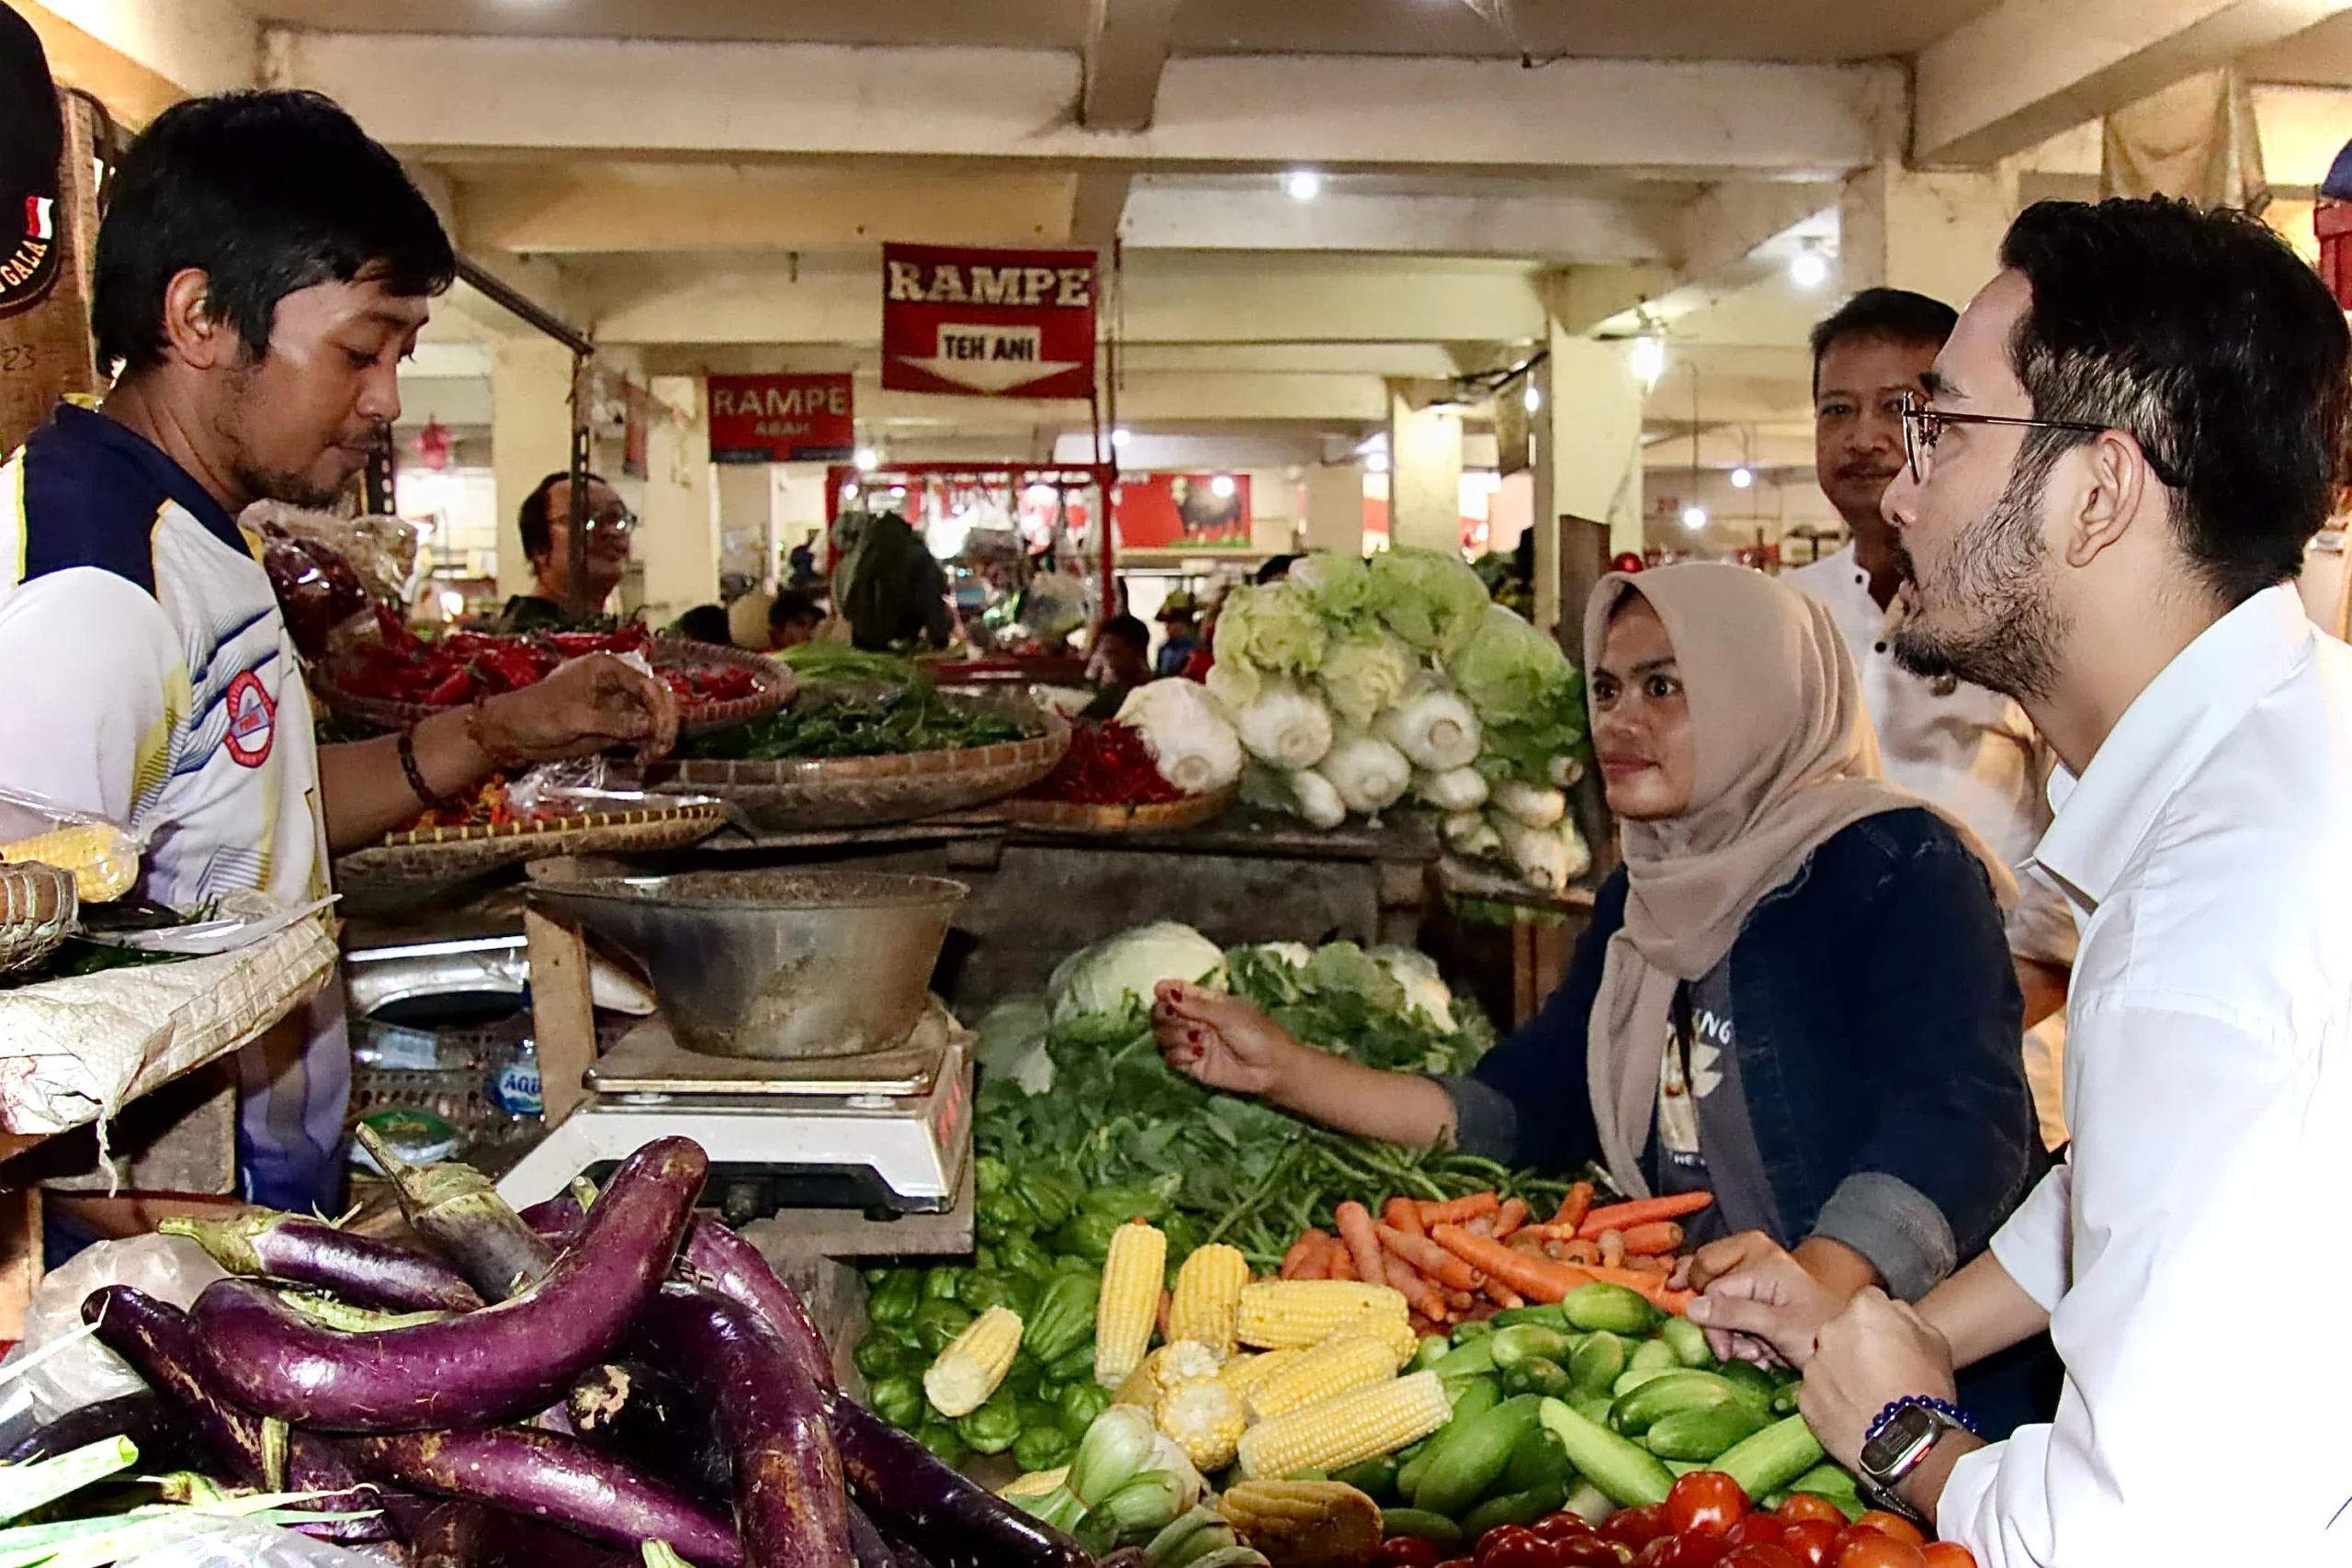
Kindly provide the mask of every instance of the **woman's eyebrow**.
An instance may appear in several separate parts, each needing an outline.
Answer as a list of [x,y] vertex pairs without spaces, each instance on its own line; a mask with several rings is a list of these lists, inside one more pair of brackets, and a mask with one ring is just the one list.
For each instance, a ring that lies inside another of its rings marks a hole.
[[1637,677],[1676,668],[1678,661],[1673,655],[1639,662],[1633,667],[1632,673]]

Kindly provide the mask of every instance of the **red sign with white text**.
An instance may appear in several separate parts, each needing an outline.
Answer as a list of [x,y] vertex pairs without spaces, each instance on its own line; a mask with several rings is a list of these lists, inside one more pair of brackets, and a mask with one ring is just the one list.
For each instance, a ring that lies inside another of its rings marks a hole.
[[1090,398],[1094,389],[1096,255],[1091,251],[985,250],[890,244],[884,246],[883,388],[895,390],[1031,398]]
[[708,378],[710,458],[714,463],[834,462],[850,460],[855,449],[852,377],[847,374],[710,375]]
[[1253,545],[1250,475],[1125,475],[1114,494],[1112,512],[1118,546],[1126,549],[1247,550]]

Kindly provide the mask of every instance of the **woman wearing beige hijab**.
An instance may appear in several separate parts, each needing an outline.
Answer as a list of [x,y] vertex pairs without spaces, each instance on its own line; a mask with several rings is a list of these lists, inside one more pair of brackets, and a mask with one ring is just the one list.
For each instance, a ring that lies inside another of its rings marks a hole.
[[2004,942],[2001,903],[2015,893],[2007,873],[1962,828],[1882,780],[1854,667],[1824,608],[1759,574],[1730,566],[1688,565],[1603,580],[1588,608],[1584,635],[1595,750],[1610,806],[1622,823],[1625,865],[1605,884],[1567,977],[1539,1014],[1460,1080],[1375,1072],[1300,1044],[1246,1002],[1180,982],[1162,986],[1154,1016],[1163,1053],[1182,1072],[1347,1132],[1421,1145],[1442,1141],[1508,1162],[1567,1171],[1597,1159],[1628,1195],[1710,1189],[1717,1201],[1688,1227],[1724,1266],[1749,1247],[1787,1247],[1825,1288],[1844,1295],[1871,1283],[1915,1299],[1979,1249],[2041,1170],[2033,1114],[2017,1045],[2021,1002]]

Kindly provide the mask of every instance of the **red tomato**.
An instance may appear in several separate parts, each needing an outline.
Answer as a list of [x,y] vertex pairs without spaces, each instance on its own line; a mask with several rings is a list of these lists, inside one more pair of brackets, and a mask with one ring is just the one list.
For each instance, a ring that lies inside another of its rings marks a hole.
[[1729,1545],[1735,1548],[1749,1545],[1781,1545],[1789,1521],[1769,1514],[1751,1514],[1737,1524],[1724,1538]]
[[1835,1562],[1836,1568],[1926,1568],[1926,1559],[1919,1549],[1891,1535],[1874,1529],[1856,1528],[1848,1531]]
[[1924,1547],[1926,1543],[1923,1532],[1907,1518],[1889,1511],[1872,1509],[1864,1513],[1855,1521],[1854,1528],[1874,1529],[1905,1542],[1916,1549]]
[[1410,1536],[1398,1536],[1386,1539],[1381,1548],[1376,1561],[1385,1568],[1435,1568],[1441,1560],[1441,1549],[1432,1542]]
[[1556,1561],[1553,1546],[1522,1526],[1500,1526],[1487,1531],[1477,1543],[1476,1561],[1478,1568],[1555,1568]]
[[1678,1534],[1725,1535],[1749,1513],[1748,1500],[1737,1483],[1721,1472],[1702,1471],[1677,1479],[1665,1506],[1668,1523]]
[[1845,1515],[1833,1504],[1823,1497],[1799,1493],[1792,1495],[1779,1509],[1779,1516],[1789,1521],[1817,1521],[1828,1523],[1842,1531],[1847,1523]]
[[1572,1512],[1561,1511],[1546,1515],[1529,1527],[1535,1534],[1548,1540],[1557,1541],[1592,1537],[1597,1533],[1591,1522]]
[[1636,1568],[1714,1568],[1721,1563],[1728,1549],[1721,1536],[1696,1533],[1663,1537],[1648,1545],[1635,1560]]
[[1803,1568],[1823,1568],[1833,1562],[1845,1532],[1842,1516],[1838,1523],[1820,1520],[1802,1520],[1788,1526],[1781,1544],[1796,1558]]
[[1929,1568],[1977,1568],[1976,1561],[1969,1549],[1958,1542],[1938,1541],[1927,1544],[1923,1549],[1923,1555]]
[[1798,1560],[1779,1544],[1757,1543],[1736,1547],[1722,1562],[1720,1568],[1800,1568]]
[[1622,1509],[1613,1514],[1601,1525],[1599,1533],[1605,1540],[1617,1542],[1637,1551],[1672,1531],[1663,1505]]
[[1474,1559],[1467,1557],[1459,1557],[1446,1560],[1439,1564],[1437,1568],[1476,1568]]
[[1596,1535],[1555,1540],[1551,1544],[1555,1562],[1563,1568],[1623,1568],[1626,1559],[1622,1553],[1626,1550]]

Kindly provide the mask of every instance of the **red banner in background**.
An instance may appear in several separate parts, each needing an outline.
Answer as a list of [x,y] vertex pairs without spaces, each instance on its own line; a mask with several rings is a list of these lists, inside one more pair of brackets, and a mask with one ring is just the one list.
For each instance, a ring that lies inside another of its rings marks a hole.
[[708,377],[710,460],[716,463],[835,462],[850,460],[855,448],[852,376],[846,374],[765,374]]
[[1253,547],[1250,475],[1125,475],[1114,496],[1113,516],[1117,542],[1122,549],[1212,550],[1248,550]]
[[989,250],[888,244],[884,250],[883,387],[888,389],[982,396],[1086,399],[1094,392],[1096,256],[1092,251]]

